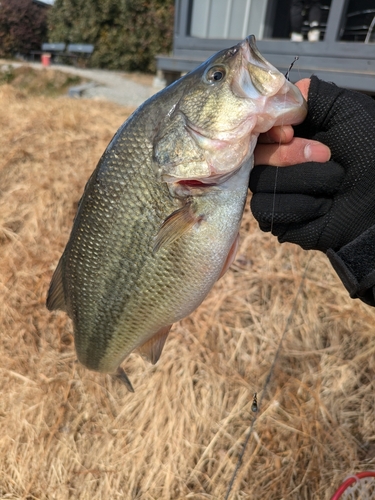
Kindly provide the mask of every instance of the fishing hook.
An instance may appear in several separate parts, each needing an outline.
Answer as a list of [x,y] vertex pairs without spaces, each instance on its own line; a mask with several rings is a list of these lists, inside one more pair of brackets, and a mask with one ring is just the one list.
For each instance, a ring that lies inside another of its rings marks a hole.
[[285,77],[289,82],[289,76],[290,72],[292,69],[295,63],[299,58],[299,56],[295,56],[294,60],[293,61],[290,65],[285,75]]

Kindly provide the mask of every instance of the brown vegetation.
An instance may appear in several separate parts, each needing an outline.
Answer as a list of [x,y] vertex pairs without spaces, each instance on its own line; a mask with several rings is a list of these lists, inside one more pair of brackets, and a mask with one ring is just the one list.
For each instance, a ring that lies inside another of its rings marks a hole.
[[5,64],[1,64],[0,60],[0,85],[7,83],[11,84],[13,88],[21,91],[29,96],[43,96],[55,97],[66,94],[69,88],[74,85],[84,82],[85,80],[79,76],[56,70],[50,68],[36,69],[28,65],[24,65],[15,68],[11,65]]
[[[134,354],[124,364],[136,391],[134,395],[107,376],[90,372],[76,363],[70,322],[64,313],[48,313],[44,303],[51,276],[68,237],[75,211],[85,183],[110,138],[130,111],[104,102],[28,96],[6,84],[0,88],[0,276],[0,388],[0,497],[14,499],[159,499],[223,499],[253,416],[251,409],[254,391],[262,402],[230,499],[328,499],[343,479],[355,471],[374,468],[375,432],[375,354],[375,310],[350,299],[322,253],[305,252],[261,233],[248,210],[244,217],[240,249],[236,262],[196,312],[173,328],[158,365],[151,366]],[[307,264],[306,276],[266,393],[263,388]]]

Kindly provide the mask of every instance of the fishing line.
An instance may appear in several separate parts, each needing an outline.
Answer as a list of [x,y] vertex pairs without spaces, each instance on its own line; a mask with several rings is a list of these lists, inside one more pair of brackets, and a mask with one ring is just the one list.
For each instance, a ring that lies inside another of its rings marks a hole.
[[[276,206],[276,193],[277,183],[279,168],[277,165],[276,169],[274,185],[273,193],[272,208],[272,212],[270,230],[270,231],[272,235],[274,221],[274,217]],[[280,147],[280,142],[279,145]]]
[[[273,198],[272,212],[271,221],[271,228],[270,230],[272,235],[273,227],[275,210],[276,196],[276,192],[277,182],[279,167],[276,167],[275,179],[274,183]],[[285,75],[286,80],[290,81],[289,76],[292,69],[294,65],[299,58],[299,56],[295,56],[294,59],[290,65]],[[281,137],[279,140],[279,147],[281,144]],[[284,97],[284,101],[285,99],[287,97]]]
[[[238,472],[242,465],[243,458],[255,424],[260,409],[261,409],[263,400],[267,393],[267,389],[270,382],[282,348],[282,344],[287,332],[295,312],[298,297],[303,287],[309,265],[312,256],[311,253],[305,268],[298,288],[294,298],[293,303],[277,348],[274,358],[266,379],[260,399],[257,401],[255,414],[250,425],[240,454],[234,471],[224,500],[228,500]],[[254,400],[256,397],[254,394],[253,405],[254,407]]]
[[[279,167],[276,167],[273,196],[272,214],[271,221],[271,228],[270,230],[272,235],[272,233],[274,220],[275,209],[276,197],[276,192],[277,182]],[[286,73],[285,74],[285,78],[289,81],[290,81],[289,76],[292,69],[294,65],[299,58],[299,56],[295,56]],[[281,144],[281,137],[279,141],[279,147]]]
[[[228,487],[226,495],[224,500],[228,500],[238,473],[242,465],[245,452],[249,441],[252,434],[257,417],[262,406],[263,399],[266,396],[268,387],[272,378],[273,373],[281,351],[283,342],[295,312],[298,298],[304,284],[312,256],[311,253],[304,269],[301,280],[293,301],[292,306],[279,342],[277,348],[275,355],[268,373],[259,401],[257,398],[257,393],[254,393],[252,406],[251,408],[254,413],[254,415],[251,422],[244,442]],[[276,167],[273,196],[271,223],[271,234],[273,228],[276,200],[276,192],[278,173],[279,167]],[[295,63],[300,58],[296,56],[285,74],[285,78],[289,81],[289,74]],[[279,141],[279,147],[281,144],[281,137]]]

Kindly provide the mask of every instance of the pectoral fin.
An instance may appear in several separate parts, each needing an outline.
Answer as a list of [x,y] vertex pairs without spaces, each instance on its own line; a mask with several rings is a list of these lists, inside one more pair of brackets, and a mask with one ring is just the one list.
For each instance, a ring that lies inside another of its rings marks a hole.
[[168,325],[163,327],[146,342],[138,348],[140,354],[153,364],[155,364],[159,359],[163,349],[166,340],[172,325]]
[[155,239],[153,250],[154,254],[161,248],[166,246],[172,243],[185,234],[198,222],[204,219],[202,215],[197,215],[193,210],[191,202],[187,202],[183,207],[177,210],[167,217],[163,223]]
[[61,258],[53,275],[48,293],[46,304],[47,308],[52,311],[58,309],[62,310],[66,312],[66,307],[63,287],[62,276],[62,260]]

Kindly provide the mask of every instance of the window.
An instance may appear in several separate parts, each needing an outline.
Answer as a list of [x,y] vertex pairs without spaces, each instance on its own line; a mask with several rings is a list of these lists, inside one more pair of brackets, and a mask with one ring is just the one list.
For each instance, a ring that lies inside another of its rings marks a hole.
[[347,11],[341,37],[341,41],[349,41],[371,43],[369,42],[375,43],[375,0],[350,0]]

